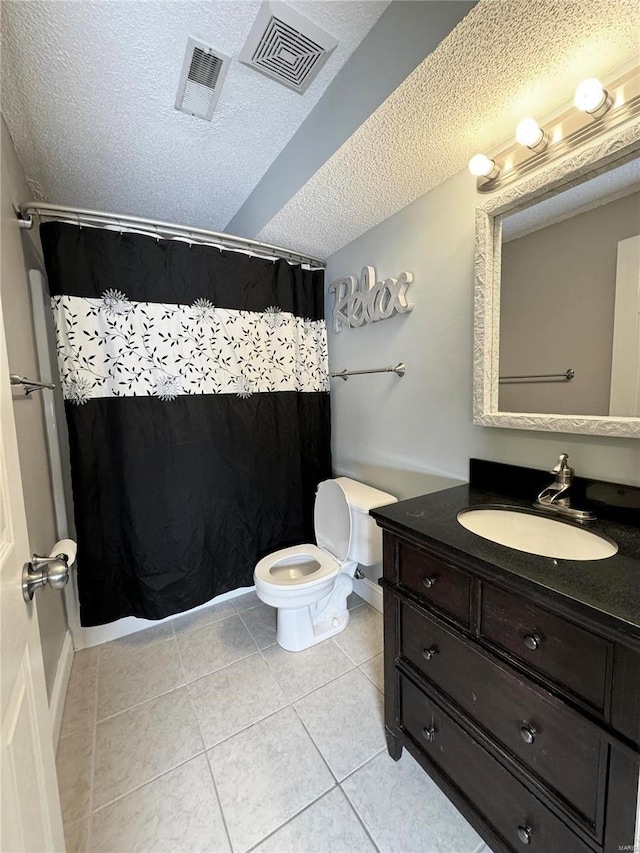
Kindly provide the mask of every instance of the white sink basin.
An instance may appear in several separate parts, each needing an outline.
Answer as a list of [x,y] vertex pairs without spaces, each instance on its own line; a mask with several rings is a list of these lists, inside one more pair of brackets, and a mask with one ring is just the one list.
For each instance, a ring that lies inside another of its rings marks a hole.
[[596,560],[608,558],[617,553],[618,548],[615,543],[592,532],[557,520],[530,513],[507,509],[481,508],[469,508],[458,513],[457,520],[466,529],[484,538],[517,550],[548,557],[571,560]]

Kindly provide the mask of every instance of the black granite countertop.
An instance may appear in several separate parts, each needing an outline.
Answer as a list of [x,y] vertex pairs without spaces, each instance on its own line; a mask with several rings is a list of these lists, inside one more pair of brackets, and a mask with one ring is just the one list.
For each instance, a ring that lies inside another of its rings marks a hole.
[[[574,561],[544,557],[516,550],[485,539],[465,529],[457,520],[457,512],[468,507],[492,505],[516,507],[534,512],[531,499],[490,489],[486,483],[464,485],[403,501],[370,512],[380,525],[400,533],[405,532],[454,549],[464,555],[484,562],[499,574],[503,572],[512,579],[514,575],[551,594],[563,603],[576,606],[586,615],[627,635],[640,639],[640,528],[602,517],[587,525],[578,525],[613,540],[618,546],[618,553],[606,559],[589,561]],[[542,477],[549,481],[548,473]]]

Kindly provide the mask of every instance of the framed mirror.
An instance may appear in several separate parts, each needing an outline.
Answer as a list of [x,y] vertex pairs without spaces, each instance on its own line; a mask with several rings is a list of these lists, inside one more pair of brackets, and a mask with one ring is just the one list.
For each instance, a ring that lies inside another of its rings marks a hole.
[[589,145],[486,199],[476,212],[474,320],[474,423],[489,426],[640,438],[640,124],[636,121],[608,133]]

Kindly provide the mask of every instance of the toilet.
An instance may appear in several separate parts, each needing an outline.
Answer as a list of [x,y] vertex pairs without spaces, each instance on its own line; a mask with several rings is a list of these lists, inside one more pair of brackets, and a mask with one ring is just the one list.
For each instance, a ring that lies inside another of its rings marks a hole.
[[382,561],[382,533],[369,513],[370,509],[396,502],[396,497],[346,477],[339,477],[319,483],[314,506],[314,527],[317,544],[298,545],[273,552],[259,561],[254,572],[256,594],[264,603],[277,608],[277,643],[289,652],[303,650],[344,630],[350,620],[346,601],[353,588],[353,577],[359,563],[368,567]]

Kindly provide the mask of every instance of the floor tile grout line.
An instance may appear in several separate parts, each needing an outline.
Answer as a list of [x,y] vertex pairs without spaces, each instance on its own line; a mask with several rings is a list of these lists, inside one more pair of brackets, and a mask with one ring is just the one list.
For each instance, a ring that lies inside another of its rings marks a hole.
[[176,643],[176,647],[178,659],[179,664],[182,675],[185,680],[185,684],[182,686],[188,686],[187,676],[181,649],[180,644],[177,639],[174,632],[174,638]]
[[[236,665],[237,664],[247,660],[252,657],[260,654],[260,650],[257,649],[244,656],[222,666],[205,674],[191,680],[187,680],[183,686],[189,687],[209,677],[217,674]],[[187,677],[185,671],[185,676]]]
[[257,725],[274,716],[285,709],[290,704],[285,696],[286,703],[278,708],[257,719],[227,736],[223,739],[210,746],[205,746],[205,751],[210,751],[229,741],[232,738],[247,731]]
[[[174,641],[178,656],[183,679],[182,683],[173,686],[169,689],[155,695],[146,698],[97,720],[98,723],[111,719],[119,714],[123,713],[160,697],[166,695],[230,666],[260,651],[254,638],[241,617],[240,620],[242,624],[256,648],[248,654],[231,662],[211,671],[195,677],[191,679],[187,672],[180,647],[179,638],[195,632],[204,628],[208,628],[213,624],[219,624],[227,619],[240,616],[240,613],[234,613],[224,619],[217,620],[207,625],[201,626],[193,631],[184,632],[144,646],[146,648],[159,645],[170,640]],[[99,648],[109,644],[100,644]]]
[[249,610],[256,609],[256,608],[261,606],[265,602],[260,601],[256,604],[254,604],[249,607],[244,608],[240,609],[242,610],[236,609],[236,613],[239,615],[241,613],[246,612]]
[[340,784],[335,773],[329,764],[323,753],[313,737],[311,733],[300,716],[294,704],[290,704],[293,710],[306,733],[310,739],[314,747],[320,756],[323,762],[329,771],[336,784]]
[[246,853],[250,853],[293,821],[317,803],[324,797],[333,791],[339,788],[339,784],[335,784],[320,794],[277,827],[264,836],[247,850]]
[[231,840],[231,836],[224,809],[213,769],[211,760],[207,750],[205,750],[205,756],[211,777],[215,795],[218,803],[222,820],[230,851],[235,851]]
[[102,649],[109,647],[118,648],[129,651],[136,651],[150,648],[161,645],[175,638],[172,630],[171,636],[164,636],[157,639],[151,639],[146,642],[127,645],[125,641],[129,638],[143,633],[146,629],[129,634],[101,643],[93,648]]
[[[166,769],[160,773],[146,780],[142,783],[94,809],[93,806],[93,797],[91,797],[91,814],[78,820],[89,819],[88,838],[92,832],[93,816],[113,804],[177,769],[197,757],[204,754],[208,763],[225,828],[229,841],[231,850],[233,849],[222,802],[220,798],[215,778],[208,753],[215,747],[203,747],[202,750],[186,759]],[[331,775],[333,781],[332,785],[302,809],[294,814],[267,836],[260,840],[254,847],[261,843],[296,817],[311,805],[316,802],[336,787],[340,787],[359,819],[359,814],[342,788],[342,783],[384,751],[384,747],[374,755],[361,764],[359,767],[352,771],[339,782],[321,751],[302,720],[300,720],[301,724],[311,740],[316,750],[327,767]],[[281,711],[285,709],[287,705],[286,705],[250,725],[241,731],[245,731]],[[204,740],[197,715],[192,706],[203,745]],[[366,825],[363,824],[368,836],[371,837]],[[371,839],[377,851],[379,849],[372,838]],[[289,707],[293,707],[292,703],[288,702]],[[237,733],[224,740],[228,740]],[[226,742],[221,740],[220,744]],[[95,755],[91,757],[95,760]],[[299,718],[296,711],[296,716]]]
[[384,698],[384,689],[379,687],[379,685],[362,669],[362,665],[358,666],[358,668],[362,673],[369,681],[381,694]]
[[383,746],[362,762],[358,766],[343,777],[338,783],[340,786],[347,779],[351,777],[361,769],[367,764],[379,755],[385,752],[387,746]]
[[[184,681],[169,690],[110,715],[101,720],[97,720],[98,712],[99,673],[102,647],[109,644],[100,644],[97,651],[96,670],[96,681],[94,693],[93,714],[93,738],[90,801],[90,814],[72,823],[88,820],[88,838],[92,833],[93,815],[101,811],[113,803],[134,792],[169,773],[204,753],[207,759],[223,821],[229,842],[231,842],[227,824],[208,753],[211,750],[237,734],[263,722],[288,707],[292,707],[304,730],[308,735],[323,763],[327,768],[333,781],[331,786],[303,808],[262,839],[263,841],[272,835],[336,787],[341,787],[344,781],[376,757],[377,753],[351,772],[340,781],[337,778],[314,739],[295,709],[294,703],[308,696],[341,677],[360,668],[370,660],[378,656],[378,652],[358,664],[333,638],[329,638],[351,665],[346,671],[342,672],[310,691],[294,699],[290,699],[284,691],[275,671],[266,660],[264,653],[268,647],[261,648],[248,626],[242,614],[259,607],[260,603],[251,606],[221,619],[217,619],[190,631],[183,631],[177,634],[172,624],[172,635],[141,647],[149,647],[162,644],[170,639],[175,639],[180,667]],[[97,808],[94,803],[95,767],[97,731],[98,724],[170,693],[176,692],[186,686],[189,699],[198,728],[202,743],[203,749],[197,753],[158,774]],[[205,746],[201,723],[194,706],[189,685],[230,667],[258,653],[276,682],[281,688],[285,703],[279,708],[247,726],[212,747]],[[250,654],[210,672],[189,681],[178,641],[178,636],[185,636],[198,630],[229,619],[234,615],[238,615],[242,624],[256,647]],[[362,822],[358,813],[354,808],[357,817]],[[370,834],[363,824],[369,838]],[[350,808],[354,807],[349,799]],[[367,675],[363,672],[364,676],[370,681]],[[352,611],[358,609],[357,605]]]
[[256,608],[248,608],[246,611],[238,612],[238,616],[239,616],[242,623],[255,645],[259,652],[262,652],[262,650],[253,634],[246,623],[243,618],[242,613]]
[[219,624],[240,615],[237,611],[224,617],[220,618],[186,631],[176,633],[174,628],[173,638],[177,641],[181,637],[201,631],[209,628],[215,624]]
[[95,808],[92,812],[92,816],[99,814],[103,810],[145,787],[151,783],[156,781],[171,772],[183,766],[198,757],[207,754],[204,748],[199,751],[160,772],[128,790]]
[[93,721],[90,723],[88,723],[72,730],[59,737],[58,744],[58,748],[61,743],[69,738],[82,732],[92,728],[94,724]]
[[261,650],[255,649],[247,654],[208,672],[191,679],[190,680],[187,674],[187,681],[182,685],[187,687],[207,677],[215,674],[253,656]]
[[[254,721],[249,725],[206,750],[212,776],[215,786],[215,774],[209,756],[209,752],[232,738],[236,735],[246,731],[274,716],[284,710],[288,707],[292,709],[297,718],[299,719],[292,702],[285,693],[276,675],[272,670],[265,658],[264,653],[266,649],[258,648],[258,652],[268,670],[282,691],[285,701],[283,706],[258,720]],[[296,817],[303,811],[337,786],[335,778],[322,754],[311,737],[312,744],[320,756],[321,759],[327,767],[332,778],[333,784],[312,801],[281,824],[270,833],[262,838],[248,849],[245,853],[248,853]],[[224,822],[228,833],[231,850],[234,850],[228,829],[221,799],[219,798],[220,806]],[[306,727],[302,724],[305,731],[308,734]],[[242,623],[246,625],[242,619]]]
[[215,797],[218,803],[219,810],[230,851],[233,851],[231,837],[218,787],[215,778],[212,765],[206,744],[203,730],[198,712],[193,700],[191,693],[187,685],[187,692],[189,701],[198,729],[204,749],[204,755],[212,782]]
[[[76,652],[74,651],[72,657],[72,662],[69,674],[69,679],[67,685],[63,703],[61,724],[57,744],[55,744],[55,749],[56,753],[59,746],[60,742],[71,735],[91,727],[91,723],[82,725],[77,728],[67,731],[63,734],[69,699],[72,693],[77,693],[74,689],[79,670],[75,668],[76,678],[74,679],[75,658]],[[90,668],[95,669],[98,661]]]
[[349,796],[348,792],[344,790],[341,782],[339,786],[349,805],[371,841],[377,853],[381,853],[381,849],[375,840],[372,832],[369,828],[355,805]]
[[92,845],[93,821],[92,814],[93,816],[94,793],[96,768],[98,713],[98,701],[100,677],[100,670],[101,650],[98,646],[96,657],[96,673],[94,695],[93,722],[91,762],[89,800],[89,811],[87,829],[87,850],[90,850]]
[[377,750],[354,769],[350,771],[341,780],[332,769],[313,736],[298,713],[296,707],[292,706],[305,730],[313,742],[316,748],[322,757],[330,771],[334,777],[338,785],[342,785],[343,782],[350,777],[384,751],[386,747],[384,746]]
[[121,710],[115,712],[105,717],[97,719],[97,725],[101,724],[114,719],[116,717],[138,708],[146,704],[175,692],[188,686],[188,683],[182,683],[172,687],[164,692],[151,696],[133,704]]
[[385,753],[386,746],[379,749],[381,750],[376,751],[374,755],[367,759],[358,767],[354,770],[349,772],[338,784],[341,786],[356,773],[361,770],[370,763],[381,754]]
[[187,611],[183,614],[181,614],[172,620],[174,637],[177,639],[178,637],[185,636],[203,628],[207,628],[214,624],[224,621],[234,616],[240,615],[238,611],[234,610],[234,612],[219,618],[210,619],[209,621],[203,624],[177,631],[174,624],[183,616],[188,615],[189,611]]
[[[353,665],[346,670],[332,677],[318,686],[294,699],[290,699],[286,693],[283,685],[274,669],[265,658],[264,653],[265,650],[272,647],[267,647],[264,649],[260,650],[264,661],[273,676],[283,692],[289,704],[293,705],[295,703],[311,695],[346,674],[353,671],[358,666],[349,659]],[[332,637],[327,640],[331,641]]]

